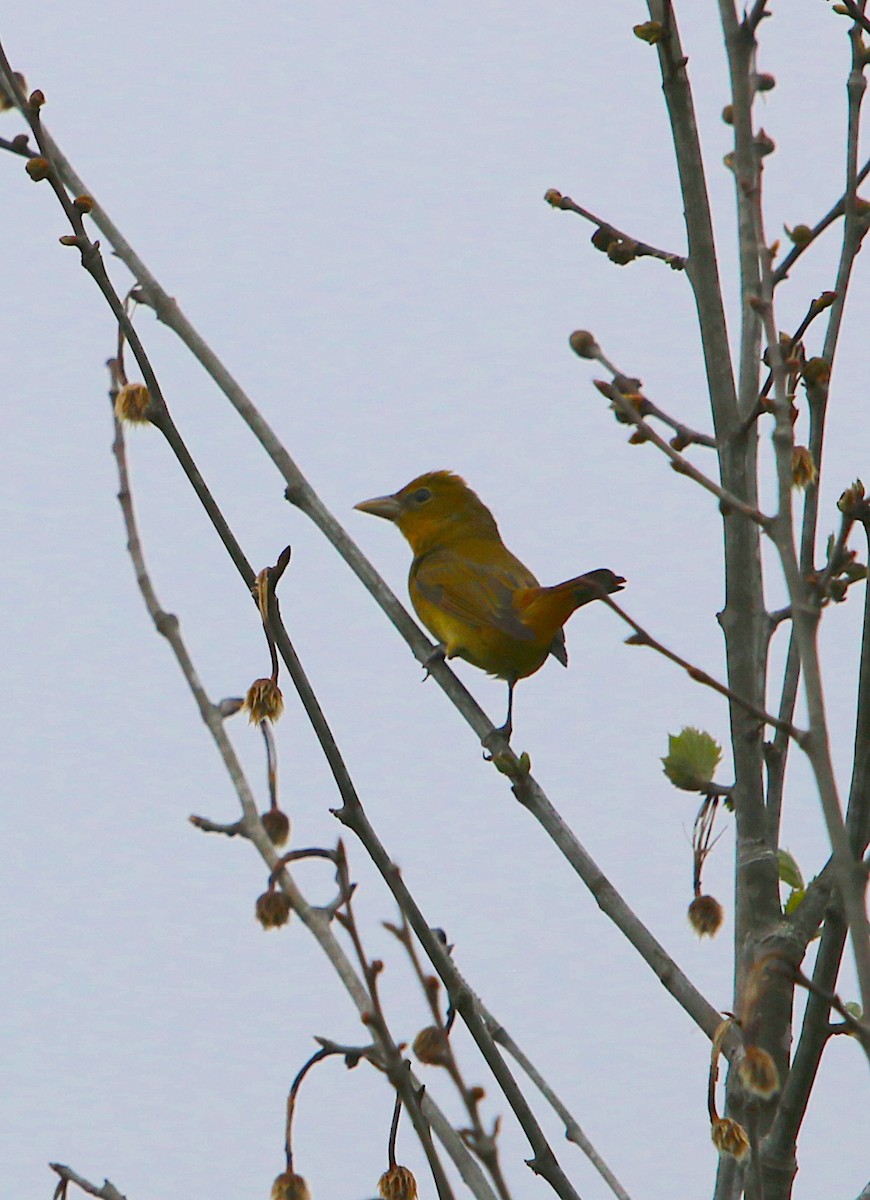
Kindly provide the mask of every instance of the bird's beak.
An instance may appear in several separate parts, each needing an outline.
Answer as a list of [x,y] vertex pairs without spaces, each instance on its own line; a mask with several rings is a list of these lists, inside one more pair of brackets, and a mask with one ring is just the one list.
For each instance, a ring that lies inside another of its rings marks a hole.
[[393,521],[397,519],[401,511],[401,503],[395,495],[388,495],[363,501],[354,506],[357,510]]

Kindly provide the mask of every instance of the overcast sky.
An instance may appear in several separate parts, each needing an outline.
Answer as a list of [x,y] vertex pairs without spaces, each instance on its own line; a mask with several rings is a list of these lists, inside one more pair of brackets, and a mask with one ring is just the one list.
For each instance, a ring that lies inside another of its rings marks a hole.
[[[649,259],[619,270],[589,246],[590,226],[542,202],[552,186],[637,236],[682,254],[686,247],[655,52],[632,36],[639,3],[290,3],[83,3],[19,7],[0,20],[0,36],[15,67],[46,93],[45,123],[128,239],[250,393],[325,502],[404,599],[409,550],[395,529],[352,508],[435,467],[460,471],[494,510],[507,543],[547,584],[602,565],[628,577],[625,605],[674,649],[722,676],[720,530],[716,505],[647,447],[629,447],[566,337],[586,327],[659,404],[699,428],[711,425],[688,281]],[[150,626],[130,570],[117,503],[105,367],[115,341],[110,311],[59,236],[68,231],[51,192],[1,156],[2,553],[5,772],[0,1153],[4,1193],[22,1200],[51,1196],[49,1161],[67,1162],[99,1183],[106,1175],[132,1200],[185,1200],[192,1195],[265,1196],[282,1165],[283,1108],[288,1085],[319,1034],[356,1044],[366,1035],[330,969],[301,924],[267,936],[252,919],[266,871],[250,846],[193,831],[188,813],[233,821],[238,805],[168,650]],[[169,332],[144,311],[136,318],[171,410],[252,563],[261,568],[292,543],[281,608],[370,816],[432,924],[448,930],[462,972],[548,1076],[635,1200],[709,1195],[716,1163],[704,1104],[709,1044],[616,931],[481,753],[472,733],[321,536],[283,498],[283,483],[242,423]],[[518,688],[514,744],[589,851],[713,1005],[730,1007],[732,833],[727,821],[705,879],[730,916],[720,938],[700,945],[687,925],[693,797],[672,790],[660,770],[668,734],[692,723],[727,741],[726,707],[648,650],[627,647],[614,614],[590,606],[568,625],[569,671],[552,662]],[[149,563],[163,606],[176,613],[211,698],[239,695],[269,664],[255,609],[158,433],[130,436],[133,483]],[[779,82],[759,103],[760,119],[778,147],[765,168],[768,231],[818,219],[842,193],[847,24],[819,0],[796,0],[763,25],[759,66]],[[329,1062],[308,1079],[297,1116],[296,1161],[318,1199],[371,1197],[384,1167],[392,1098],[382,1078]],[[866,1068],[849,1038],[830,1045],[801,1143],[796,1198],[855,1197],[869,1179]],[[820,532],[835,528],[835,498],[856,475],[869,479],[866,354],[870,299],[866,262],[859,260],[833,392]],[[731,133],[718,117],[729,96],[715,4],[684,3],[683,25],[713,196],[732,326],[736,331],[732,180],[721,164]],[[334,844],[338,796],[290,686],[278,734],[282,793],[298,846]],[[386,891],[353,841],[348,844],[368,949],[389,962],[384,984],[394,1035],[409,1041],[427,1020],[425,1005],[380,921],[396,915]],[[825,615],[826,680],[839,783],[847,787],[862,603],[858,593]],[[818,803],[805,772],[795,765],[782,837],[809,878],[827,858]],[[780,300],[780,325],[793,329],[814,295],[832,285],[838,235],[830,233],[796,269]],[[545,1127],[584,1200],[609,1193],[543,1109]],[[521,1163],[528,1149],[508,1119],[502,1148],[517,1197],[550,1195]],[[265,807],[261,737],[238,718],[228,726]],[[496,721],[502,720],[505,687],[462,663],[456,671]],[[461,1030],[456,1037],[468,1079],[488,1086],[487,1117],[506,1110]],[[332,895],[328,869],[311,865],[298,878],[313,902]],[[426,1084],[458,1121],[455,1097],[429,1072]],[[410,1127],[401,1130],[399,1158],[420,1167]],[[770,563],[770,607],[783,602],[782,580]],[[14,114],[1,115],[0,136],[21,130]]]

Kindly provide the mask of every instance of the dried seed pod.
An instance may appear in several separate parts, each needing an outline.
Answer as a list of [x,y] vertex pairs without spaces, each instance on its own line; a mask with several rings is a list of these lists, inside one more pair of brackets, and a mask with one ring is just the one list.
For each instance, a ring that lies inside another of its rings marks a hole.
[[246,695],[244,707],[250,712],[250,722],[256,724],[263,720],[276,721],[283,712],[284,706],[283,697],[279,687],[271,678],[261,678],[254,681]]
[[290,900],[282,891],[275,889],[270,889],[257,898],[255,909],[255,916],[265,930],[281,927],[289,922],[292,909]]
[[396,1165],[383,1174],[379,1180],[378,1187],[379,1196],[384,1200],[416,1200],[417,1194],[417,1187],[415,1177],[406,1166]]
[[713,937],[722,926],[724,919],[724,910],[716,898],[710,895],[700,895],[693,900],[688,909],[688,920],[699,937],[708,936]]

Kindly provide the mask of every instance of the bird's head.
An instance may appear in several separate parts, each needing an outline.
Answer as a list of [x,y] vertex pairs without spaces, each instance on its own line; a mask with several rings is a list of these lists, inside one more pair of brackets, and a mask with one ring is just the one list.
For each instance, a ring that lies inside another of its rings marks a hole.
[[416,556],[464,536],[498,536],[497,526],[491,513],[459,475],[445,470],[420,475],[394,494],[378,497],[358,503],[355,509],[393,521],[408,540]]

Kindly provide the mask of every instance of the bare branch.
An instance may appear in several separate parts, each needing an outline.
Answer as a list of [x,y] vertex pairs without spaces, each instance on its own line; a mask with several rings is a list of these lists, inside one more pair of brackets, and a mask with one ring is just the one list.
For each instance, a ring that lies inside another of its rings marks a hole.
[[[820,220],[812,228],[808,237],[794,246],[773,272],[774,287],[780,284],[788,275],[791,268],[797,260],[835,220],[844,214],[846,197],[845,193]],[[856,186],[861,184],[870,172],[870,158],[856,174]]]
[[622,265],[638,257],[653,257],[664,262],[674,270],[681,271],[685,269],[686,259],[672,252],[664,251],[624,233],[609,223],[597,217],[588,210],[578,205],[569,197],[562,194],[555,189],[550,189],[545,193],[544,200],[554,208],[575,213],[593,224],[597,227],[592,239],[595,249],[603,250],[617,264]]
[[[116,420],[116,434],[113,448],[119,472],[119,498],[127,530],[128,546],[139,587],[156,628],[169,642],[181,670],[216,745],[243,809],[242,828],[272,871],[278,865],[278,855],[260,821],[252,792],[224,728],[224,719],[219,708],[211,703],[196,673],[181,636],[177,619],[161,608],[146,568],[137,529],[129,483],[122,429]],[[370,1011],[371,999],[330,928],[330,914],[308,904],[285,869],[278,882],[290,899],[294,910],[318,942],[361,1015]],[[422,1108],[424,1116],[449,1154],[472,1194],[480,1200],[495,1200],[495,1196],[482,1173],[448,1120],[428,1095],[423,1095]],[[408,1070],[395,1083],[413,1104],[421,1088]],[[200,819],[197,823],[202,829],[212,826]],[[273,592],[269,603],[276,604]]]
[[97,1197],[101,1200],[127,1200],[107,1178],[101,1186],[92,1183],[69,1167],[58,1163],[49,1163],[50,1168],[60,1177],[61,1182],[58,1186],[58,1193],[62,1187],[65,1193],[66,1184],[72,1183],[88,1194]]
[[627,640],[628,644],[647,646],[685,670],[693,680],[710,688],[739,706],[762,723],[779,730],[803,746],[808,736],[807,732],[783,721],[755,705],[750,701],[738,695],[729,688],[663,645],[608,596],[602,596],[601,600],[634,630],[634,635]]

